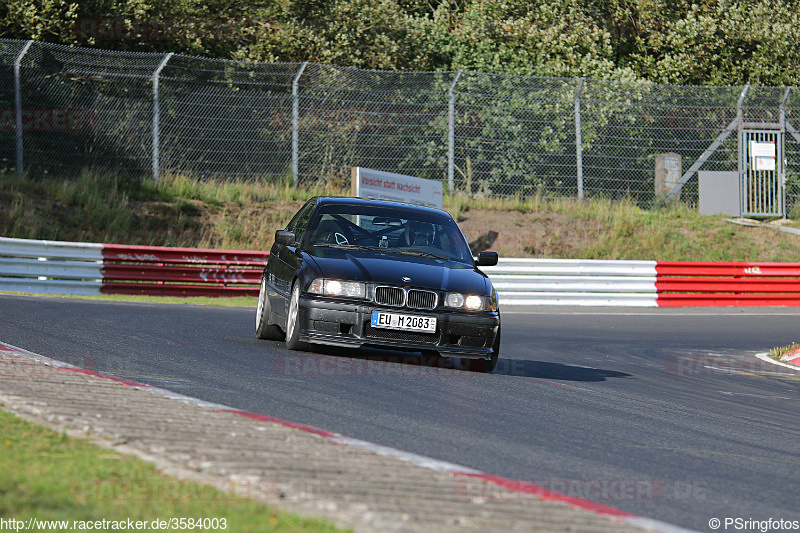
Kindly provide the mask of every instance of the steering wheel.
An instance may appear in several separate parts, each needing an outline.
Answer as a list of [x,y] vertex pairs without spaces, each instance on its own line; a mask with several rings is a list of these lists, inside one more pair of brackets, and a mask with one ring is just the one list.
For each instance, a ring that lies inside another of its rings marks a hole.
[[347,237],[343,234],[339,232],[335,232],[334,235],[335,240],[337,245],[348,245],[349,243]]

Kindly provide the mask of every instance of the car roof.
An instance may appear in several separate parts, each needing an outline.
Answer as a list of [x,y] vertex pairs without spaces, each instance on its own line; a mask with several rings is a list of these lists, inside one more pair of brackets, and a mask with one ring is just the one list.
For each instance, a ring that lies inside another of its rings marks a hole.
[[317,202],[317,206],[330,205],[352,205],[375,206],[383,206],[411,211],[452,218],[446,210],[425,206],[388,200],[371,199],[354,197],[339,197],[327,196],[325,197],[318,197]]

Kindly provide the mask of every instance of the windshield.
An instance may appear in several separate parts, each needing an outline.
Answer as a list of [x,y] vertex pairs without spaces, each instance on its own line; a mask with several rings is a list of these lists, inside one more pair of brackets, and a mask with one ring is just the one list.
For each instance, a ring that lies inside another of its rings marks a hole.
[[346,204],[330,204],[322,207],[309,227],[309,245],[316,247],[343,247],[364,248],[390,252],[437,257],[472,263],[472,255],[462,233],[451,217],[391,207],[350,205]]

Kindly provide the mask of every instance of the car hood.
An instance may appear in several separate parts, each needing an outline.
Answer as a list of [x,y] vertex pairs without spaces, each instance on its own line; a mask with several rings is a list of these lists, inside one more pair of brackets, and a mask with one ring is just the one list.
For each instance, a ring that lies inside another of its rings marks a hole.
[[[488,294],[488,278],[473,266],[458,262],[389,252],[384,253],[365,250],[349,250],[330,248],[305,250],[314,261],[321,276],[333,279],[361,281],[398,286],[403,286],[478,294]],[[402,277],[411,277],[411,282],[403,282]]]

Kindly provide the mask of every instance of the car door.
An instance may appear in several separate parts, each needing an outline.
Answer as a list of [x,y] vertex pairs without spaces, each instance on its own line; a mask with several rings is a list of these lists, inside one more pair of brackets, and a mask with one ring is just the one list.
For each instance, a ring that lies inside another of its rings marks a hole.
[[284,245],[276,242],[271,249],[268,267],[269,278],[268,282],[274,287],[274,292],[269,290],[270,302],[274,313],[280,316],[280,325],[285,327],[288,305],[292,282],[301,265],[301,255],[297,253],[297,247],[302,240],[316,203],[316,198],[312,198],[296,213],[285,229],[295,232],[296,242],[291,245]]

